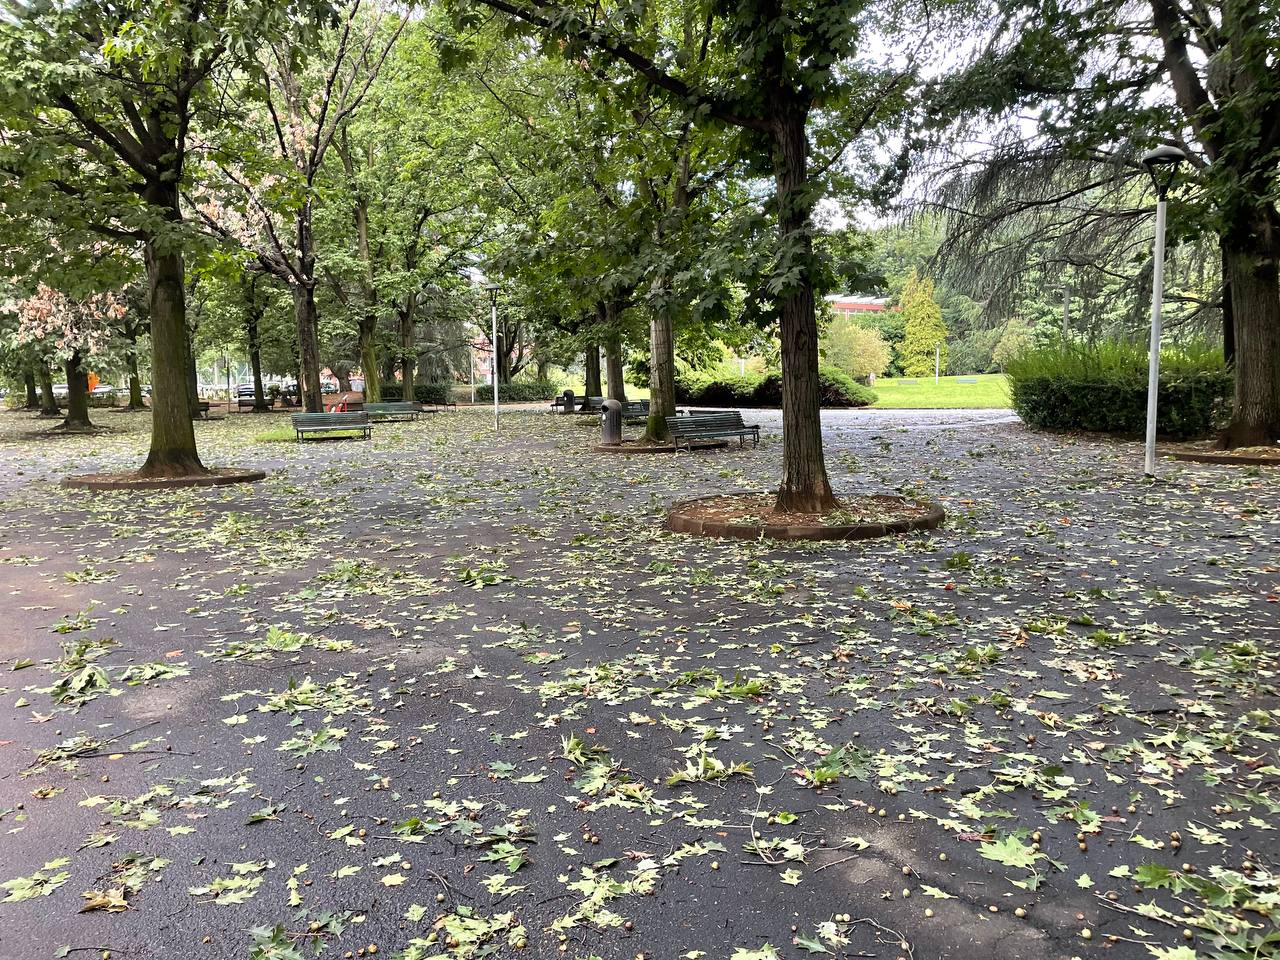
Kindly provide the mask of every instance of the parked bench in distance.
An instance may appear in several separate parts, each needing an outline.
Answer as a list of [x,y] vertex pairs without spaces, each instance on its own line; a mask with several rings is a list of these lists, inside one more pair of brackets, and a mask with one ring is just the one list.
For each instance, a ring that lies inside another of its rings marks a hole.
[[345,413],[300,413],[291,415],[291,421],[297,440],[301,441],[311,434],[320,436],[340,432],[357,432],[366,440],[371,438],[371,423],[366,412],[347,412]]
[[975,384],[979,381],[977,377],[957,377],[955,382],[961,384]]
[[647,400],[639,400],[637,401],[629,401],[623,405],[622,412],[624,423],[634,423],[646,421],[650,415],[651,411],[651,401]]
[[372,402],[364,404],[363,411],[372,420],[418,420],[423,413],[434,412],[434,410],[424,411],[416,403],[405,401],[396,401],[394,402]]
[[740,412],[726,412],[696,413],[665,417],[666,426],[678,451],[682,443],[691,450],[691,441],[697,439],[722,439],[737,436],[741,445],[745,445],[745,439],[750,436],[758,447],[760,432],[760,425],[745,425]]

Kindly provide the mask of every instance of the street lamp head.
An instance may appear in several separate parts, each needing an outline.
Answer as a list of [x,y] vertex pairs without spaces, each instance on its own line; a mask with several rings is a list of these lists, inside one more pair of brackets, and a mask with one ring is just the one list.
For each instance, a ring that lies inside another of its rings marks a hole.
[[1142,156],[1141,163],[1147,171],[1160,198],[1164,199],[1176,176],[1178,166],[1187,159],[1183,150],[1171,145],[1161,145],[1149,151]]

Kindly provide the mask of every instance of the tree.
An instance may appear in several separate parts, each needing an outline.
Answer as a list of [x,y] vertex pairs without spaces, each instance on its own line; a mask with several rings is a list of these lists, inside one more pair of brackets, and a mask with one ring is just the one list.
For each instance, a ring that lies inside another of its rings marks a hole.
[[839,317],[831,321],[824,333],[821,341],[822,351],[827,361],[852,377],[862,379],[883,374],[887,369],[892,358],[890,348],[878,331],[862,325],[853,318]]
[[934,373],[936,362],[944,369],[947,362],[946,328],[942,320],[941,309],[934,297],[934,284],[932,279],[920,276],[914,272],[908,278],[901,294],[899,307],[904,323],[904,338],[898,349],[898,359],[904,374],[909,377],[921,377]]
[[91,235],[142,247],[148,281],[148,314],[151,321],[153,405],[151,447],[140,475],[173,476],[202,473],[186,398],[190,354],[185,315],[184,274],[191,241],[179,195],[187,178],[193,126],[204,121],[207,132],[217,126],[225,101],[216,95],[216,78],[255,69],[248,52],[267,39],[305,43],[304,21],[325,5],[296,0],[284,3],[252,0],[236,4],[187,0],[158,4],[136,0],[88,0],[73,4],[12,4],[0,28],[0,115],[6,135],[0,150],[0,174],[6,182],[5,218],[19,229],[4,241],[9,261],[25,274],[42,268],[40,247],[31,236],[59,236],[62,250],[86,245]]
[[1157,143],[1176,144],[1190,156],[1191,182],[1174,200],[1173,239],[1211,234],[1221,257],[1224,314],[1230,318],[1235,360],[1236,400],[1233,417],[1220,441],[1226,446],[1268,443],[1280,438],[1280,214],[1276,200],[1280,177],[1280,76],[1274,57],[1280,45],[1280,10],[1261,0],[1235,0],[1219,4],[1185,4],[1164,0],[1122,6],[1090,0],[1073,0],[1048,6],[1026,0],[995,0],[995,30],[982,40],[984,54],[941,86],[933,102],[941,115],[963,115],[1006,126],[1010,117],[1037,114],[1035,136],[996,154],[987,170],[998,176],[1025,164],[1068,169],[1070,177],[1012,175],[1030,188],[1027,205],[1052,210],[1059,200],[1070,200],[1059,222],[1075,221],[1075,232],[1097,234],[1096,223],[1134,224],[1133,205],[1103,204],[1101,217],[1094,215],[1088,191],[1114,190],[1124,181],[1146,182],[1138,162],[1140,152]]
[[224,240],[241,245],[255,256],[258,266],[288,286],[294,300],[303,404],[309,413],[322,410],[319,328],[315,291],[319,277],[314,217],[318,178],[329,151],[365,99],[406,23],[406,18],[365,13],[360,0],[348,0],[333,30],[321,34],[312,69],[300,62],[295,47],[283,40],[265,44],[245,94],[258,99],[262,106],[243,119],[248,137],[231,132],[220,146],[210,176],[221,175],[222,183],[209,183],[198,207],[207,228]]
[[67,411],[62,427],[69,430],[89,430],[93,428],[89,415],[89,385],[85,361],[90,354],[101,350],[104,341],[109,335],[109,324],[120,320],[127,314],[123,300],[111,293],[94,294],[83,299],[74,299],[45,285],[40,285],[35,294],[20,302],[17,307],[19,321],[18,344],[40,342],[62,360],[68,388]]
[[549,0],[474,0],[542,33],[550,42],[543,46],[568,58],[625,65],[643,86],[663,93],[698,121],[737,128],[744,132],[744,144],[760,172],[768,171],[775,185],[770,204],[778,239],[767,289],[776,303],[782,345],[784,450],[778,508],[792,511],[823,512],[835,504],[824,461],[819,413],[818,336],[814,289],[823,282],[823,267],[813,252],[813,209],[825,190],[823,179],[841,160],[849,144],[901,114],[912,68],[854,58],[873,12],[864,0],[738,0],[698,5],[697,14],[712,24],[705,44],[719,54],[710,64],[698,60],[654,30],[649,3],[553,2]]

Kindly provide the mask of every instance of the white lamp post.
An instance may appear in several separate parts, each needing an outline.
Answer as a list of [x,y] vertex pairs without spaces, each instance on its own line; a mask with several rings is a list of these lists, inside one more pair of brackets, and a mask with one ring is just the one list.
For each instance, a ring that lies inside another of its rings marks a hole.
[[498,331],[496,302],[499,285],[495,283],[487,283],[484,288],[489,291],[491,299],[491,323],[492,327],[491,346],[491,380],[493,395],[495,435],[499,432],[500,421],[499,400],[498,365]]
[[1158,193],[1153,258],[1153,287],[1151,315],[1144,471],[1147,477],[1155,477],[1155,459],[1157,408],[1161,335],[1166,222],[1167,194],[1175,179],[1178,165],[1186,159],[1185,153],[1176,147],[1164,145],[1147,152],[1141,159]]

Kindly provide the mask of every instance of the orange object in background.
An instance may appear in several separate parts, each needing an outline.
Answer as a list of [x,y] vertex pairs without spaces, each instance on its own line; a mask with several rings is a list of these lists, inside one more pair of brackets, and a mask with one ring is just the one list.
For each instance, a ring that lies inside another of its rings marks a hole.
[[87,375],[87,379],[88,391],[91,393],[101,382],[99,377],[96,373],[90,372]]

